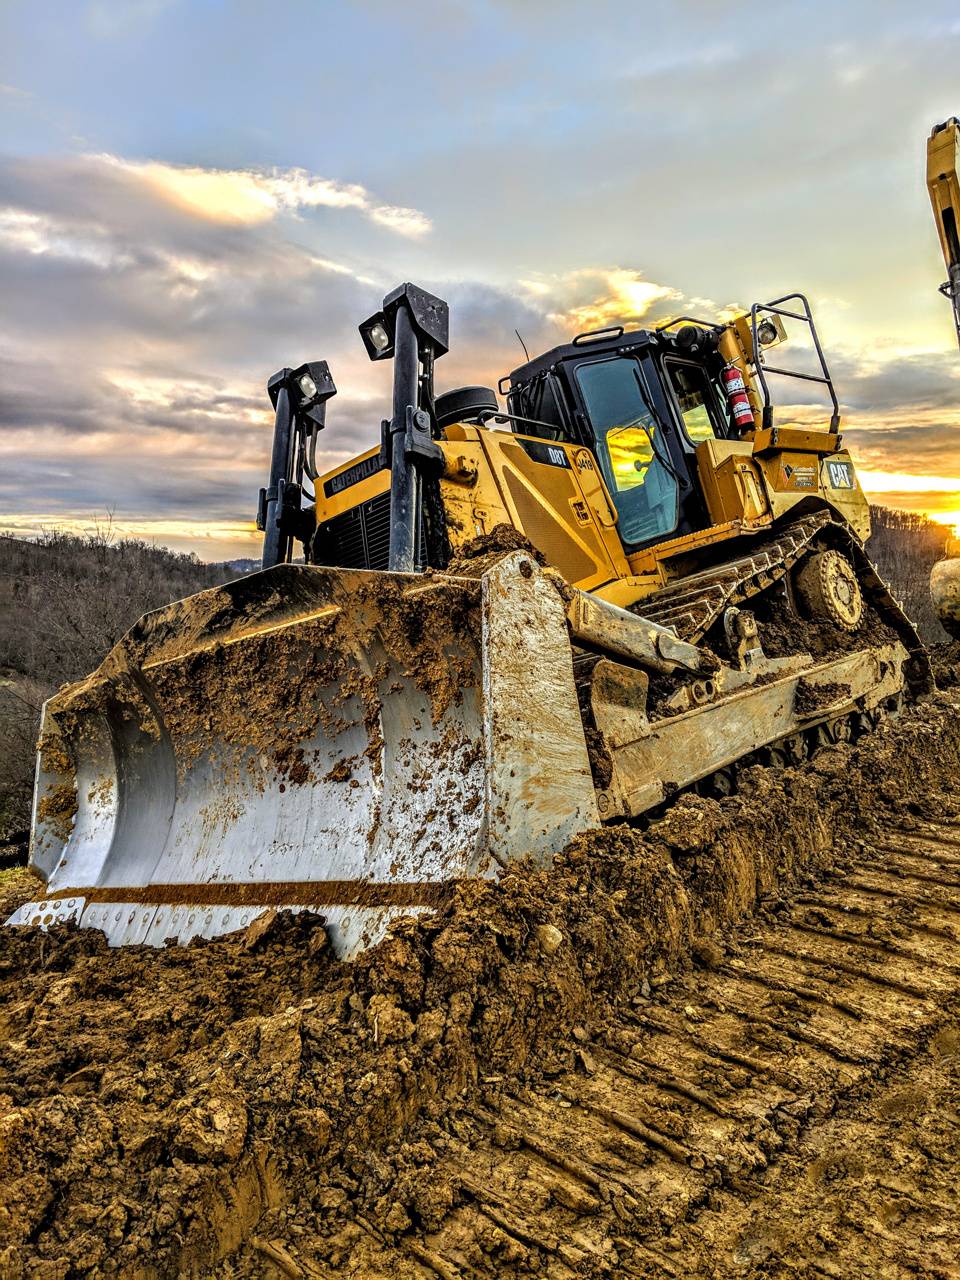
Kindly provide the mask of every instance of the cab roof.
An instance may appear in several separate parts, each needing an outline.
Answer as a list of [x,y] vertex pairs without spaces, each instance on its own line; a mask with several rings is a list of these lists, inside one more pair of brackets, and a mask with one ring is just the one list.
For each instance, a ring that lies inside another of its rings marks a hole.
[[653,347],[688,355],[690,350],[678,342],[677,337],[681,320],[717,337],[723,328],[710,322],[683,317],[656,329],[627,330],[621,325],[578,335],[570,342],[556,346],[517,367],[501,383],[501,392],[526,383],[562,363],[591,356],[613,354]]

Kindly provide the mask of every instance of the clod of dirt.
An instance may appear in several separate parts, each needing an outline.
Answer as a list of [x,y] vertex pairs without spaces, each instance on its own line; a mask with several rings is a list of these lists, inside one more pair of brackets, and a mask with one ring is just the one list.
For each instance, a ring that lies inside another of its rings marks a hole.
[[797,682],[794,706],[795,713],[799,716],[810,715],[850,697],[850,685],[840,682],[828,682],[814,683],[802,676]]
[[541,951],[547,956],[555,955],[563,940],[563,935],[561,931],[551,924],[541,924],[536,931],[537,940]]
[[[518,550],[525,551],[543,567],[546,563],[546,558],[525,535],[513,526],[502,522],[495,526],[491,532],[477,536],[466,543],[459,549],[458,560],[471,560],[494,553],[502,554]],[[449,568],[448,572],[455,572],[454,568]]]
[[952,689],[960,685],[960,643],[950,642],[930,647],[931,662],[937,686],[941,689]]
[[40,797],[37,807],[36,818],[38,823],[45,824],[59,839],[66,841],[70,836],[78,807],[77,786],[65,783],[49,786]]

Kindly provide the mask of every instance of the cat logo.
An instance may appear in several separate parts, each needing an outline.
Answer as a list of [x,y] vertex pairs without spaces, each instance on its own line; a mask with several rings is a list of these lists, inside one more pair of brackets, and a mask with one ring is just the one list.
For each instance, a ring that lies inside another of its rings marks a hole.
[[828,483],[831,488],[838,489],[852,489],[854,485],[852,466],[848,461],[829,461],[826,465]]

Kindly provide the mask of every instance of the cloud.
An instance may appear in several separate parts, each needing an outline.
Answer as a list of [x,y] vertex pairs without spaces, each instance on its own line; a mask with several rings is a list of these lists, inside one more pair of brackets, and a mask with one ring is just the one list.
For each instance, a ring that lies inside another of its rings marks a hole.
[[237,224],[256,224],[269,221],[283,212],[298,213],[306,208],[358,209],[378,224],[404,236],[421,237],[431,229],[430,219],[419,210],[382,204],[364,187],[358,184],[345,184],[311,174],[304,169],[230,170],[182,166],[156,161],[134,161],[104,153],[90,159],[113,167],[143,183],[165,200],[196,216],[218,223]]
[[871,494],[922,494],[943,493],[960,494],[960,476],[928,475],[919,475],[901,472],[880,472],[858,469],[858,475],[865,490]]
[[0,290],[10,305],[0,326],[0,507],[6,527],[37,531],[40,515],[76,528],[111,510],[119,528],[142,536],[175,542],[192,520],[204,556],[239,554],[256,546],[251,520],[268,465],[273,423],[265,383],[279,366],[329,356],[342,389],[322,462],[329,467],[369,444],[377,433],[382,405],[371,403],[371,372],[352,322],[373,310],[386,285],[326,250],[323,235],[304,236],[308,243],[292,243],[275,220],[227,225],[186,215],[139,179],[83,157],[36,163],[12,160],[0,164]]
[[[205,555],[234,554],[255,544],[250,521],[269,460],[272,420],[264,384],[275,368],[321,357],[329,360],[340,392],[330,407],[320,464],[327,468],[374,444],[389,397],[390,369],[367,362],[354,327],[402,275],[375,226],[395,216],[364,187],[334,184],[298,171],[208,170],[83,156],[0,162],[0,283],[10,319],[0,328],[0,508],[11,528],[36,528],[43,518],[81,524],[109,510],[124,530],[164,540],[187,538],[191,521]],[[514,285],[438,272],[417,281],[450,301],[452,351],[437,365],[438,389],[478,382],[492,385],[524,359],[514,329],[535,353],[569,340],[572,333],[614,324],[649,325],[681,311],[715,316],[721,308],[629,260],[554,272],[528,272]],[[944,353],[875,347],[868,351],[840,350],[834,360],[848,439],[868,472],[960,474],[960,424],[956,361]],[[337,219],[300,218],[312,208],[358,213],[347,242],[329,234]],[[794,410],[812,419],[820,411],[803,401]],[[216,530],[216,544],[201,539]]]
[[115,253],[108,230],[97,226],[73,225],[58,219],[20,209],[8,207],[0,209],[0,245],[15,252],[69,259],[102,268],[130,265],[135,259],[127,255]]
[[611,268],[584,268],[558,275],[534,277],[520,282],[531,297],[548,305],[550,318],[571,334],[613,325],[636,326],[646,319],[659,304],[680,299],[682,295],[678,289],[647,280],[640,271],[621,267]]
[[857,354],[841,353],[830,362],[845,404],[857,414],[880,413],[905,409],[912,414],[931,410],[960,411],[960,364],[955,351],[898,352],[895,348],[887,351],[881,349]]

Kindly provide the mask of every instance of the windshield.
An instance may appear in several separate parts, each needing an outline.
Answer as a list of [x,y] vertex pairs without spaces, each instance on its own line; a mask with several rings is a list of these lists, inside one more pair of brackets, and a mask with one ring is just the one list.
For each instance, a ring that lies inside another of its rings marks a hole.
[[678,483],[660,428],[644,393],[637,362],[631,358],[617,358],[579,366],[576,374],[595,435],[597,459],[618,511],[621,537],[624,542],[634,544],[666,537],[676,528],[678,517]]

